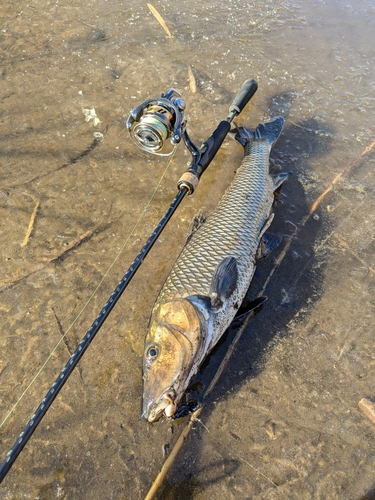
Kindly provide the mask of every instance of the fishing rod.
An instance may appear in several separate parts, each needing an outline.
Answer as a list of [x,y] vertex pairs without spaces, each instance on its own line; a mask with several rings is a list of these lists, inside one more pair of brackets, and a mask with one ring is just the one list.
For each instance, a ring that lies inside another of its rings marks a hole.
[[113,292],[74,352],[51,387],[0,466],[0,483],[1,483],[19,455],[87,349],[154,244],[186,194],[191,195],[197,186],[201,176],[215,156],[222,144],[231,127],[231,122],[243,109],[255,93],[257,89],[257,82],[253,80],[246,80],[242,86],[229,109],[229,113],[226,119],[221,121],[210,137],[198,148],[189,137],[186,128],[186,119],[184,115],[185,102],[176,90],[170,89],[159,97],[148,99],[132,110],[127,120],[126,125],[132,139],[142,150],[154,154],[166,156],[171,155],[179,143],[183,140],[192,157],[190,166],[177,183],[178,191],[175,197],[133,262]]

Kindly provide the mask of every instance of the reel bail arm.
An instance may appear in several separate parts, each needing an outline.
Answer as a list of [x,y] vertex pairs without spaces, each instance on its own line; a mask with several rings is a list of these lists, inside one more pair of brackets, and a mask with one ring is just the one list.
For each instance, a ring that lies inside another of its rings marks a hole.
[[[183,112],[186,106],[185,102],[177,91],[172,88],[158,98],[152,98],[145,101],[132,110],[127,120],[126,125],[131,138],[136,145],[147,152],[163,156],[168,156],[172,154],[185,132],[186,122]],[[170,139],[170,147],[168,148],[166,141]]]

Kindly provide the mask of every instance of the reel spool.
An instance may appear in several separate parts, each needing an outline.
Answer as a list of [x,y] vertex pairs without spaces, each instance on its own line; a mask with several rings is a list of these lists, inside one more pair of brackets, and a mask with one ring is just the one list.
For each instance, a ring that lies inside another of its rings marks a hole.
[[168,156],[172,154],[180,141],[185,131],[186,125],[186,121],[183,112],[185,108],[185,102],[177,91],[173,89],[169,89],[166,93],[157,98],[153,98],[145,101],[131,111],[126,124],[133,142],[141,149],[150,153],[163,156]]

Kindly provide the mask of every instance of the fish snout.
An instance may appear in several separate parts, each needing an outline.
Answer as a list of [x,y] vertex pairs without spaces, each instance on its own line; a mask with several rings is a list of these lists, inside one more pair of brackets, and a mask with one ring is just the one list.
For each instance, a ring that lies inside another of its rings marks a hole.
[[171,417],[175,413],[177,406],[174,401],[175,397],[174,390],[163,393],[155,402],[152,397],[148,397],[148,395],[144,394],[143,401],[142,413],[142,417],[150,422],[154,422],[158,420],[164,413],[167,417]]

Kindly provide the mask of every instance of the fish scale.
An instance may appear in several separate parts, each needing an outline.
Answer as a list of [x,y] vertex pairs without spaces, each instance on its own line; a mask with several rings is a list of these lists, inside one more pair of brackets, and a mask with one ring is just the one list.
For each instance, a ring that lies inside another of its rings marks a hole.
[[213,213],[195,232],[183,250],[171,271],[160,293],[155,305],[179,297],[185,297],[193,294],[208,295],[210,290],[212,276],[216,268],[225,257],[235,256],[240,267],[253,267],[261,230],[269,217],[273,201],[274,182],[268,172],[269,145],[266,139],[255,139],[248,142],[245,147],[245,155],[232,183],[225,193],[217,208]]

